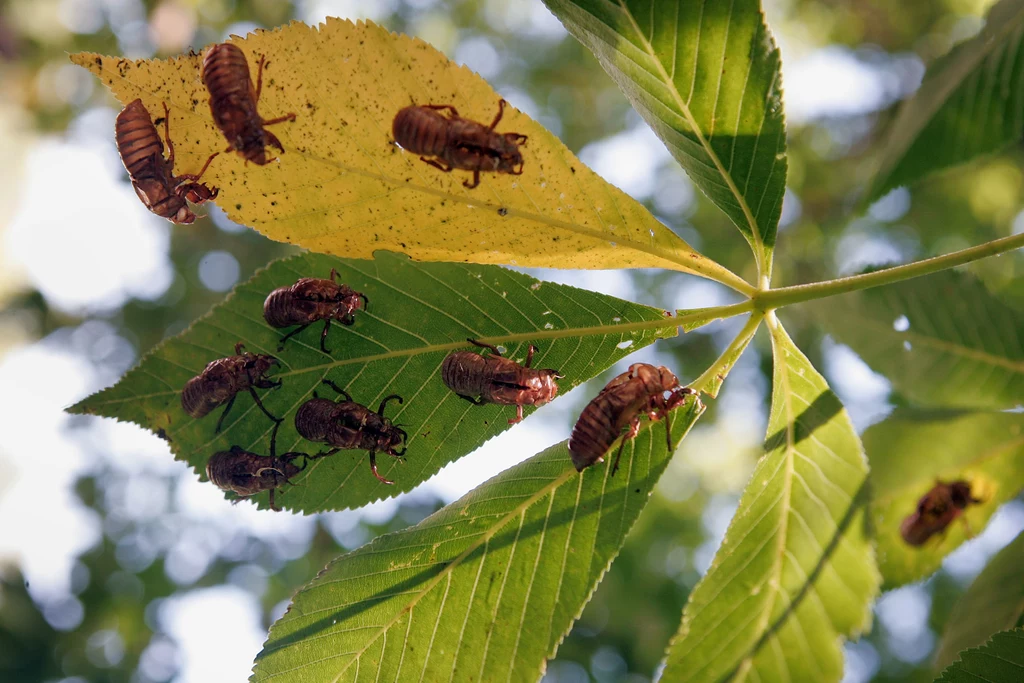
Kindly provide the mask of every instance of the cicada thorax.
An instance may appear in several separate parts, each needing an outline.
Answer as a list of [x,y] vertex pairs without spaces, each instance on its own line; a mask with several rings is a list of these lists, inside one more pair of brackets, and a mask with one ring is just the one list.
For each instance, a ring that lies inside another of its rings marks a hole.
[[491,350],[491,355],[485,356],[472,351],[454,351],[447,355],[442,364],[441,375],[446,386],[460,396],[478,405],[489,403],[517,406],[517,417],[509,420],[510,425],[523,420],[523,406],[528,405],[542,406],[557,396],[558,388],[556,379],[561,377],[557,370],[530,368],[536,347],[530,346],[525,364],[521,364],[502,356],[496,347],[470,339],[470,343]]
[[254,87],[246,57],[240,48],[230,43],[222,43],[210,47],[203,58],[202,77],[210,95],[209,102],[212,116],[217,127],[221,130],[232,149],[245,159],[261,166],[274,160],[266,156],[266,148],[269,144],[284,152],[281,142],[264,127],[296,118],[292,113],[266,121],[258,114],[258,104],[262,83],[262,71],[265,65],[265,57],[260,59],[257,83]]
[[900,533],[906,543],[914,547],[923,545],[934,535],[945,531],[950,524],[961,515],[968,506],[982,501],[973,497],[969,482],[960,480],[946,483],[940,481],[919,499],[915,511],[904,519],[900,526]]
[[[625,441],[636,436],[639,426],[639,418],[646,413],[651,420],[661,420],[670,411],[685,401],[686,397],[695,393],[692,389],[679,386],[678,378],[667,368],[640,363],[632,365],[626,372],[614,377],[599,394],[584,408],[571,434],[568,447],[572,461],[578,472],[601,460],[620,436],[625,427],[629,427],[616,456],[612,472],[616,471]],[[671,451],[671,434],[667,430],[668,446]]]
[[392,398],[402,402],[401,396],[392,395],[385,398],[376,412],[352,400],[350,396],[331,381],[325,379],[323,383],[335,389],[345,400],[333,401],[316,397],[305,402],[296,413],[295,428],[304,439],[329,445],[332,449],[319,455],[328,455],[340,450],[360,449],[369,451],[371,470],[376,478],[386,484],[393,484],[377,472],[376,453],[383,452],[398,458],[405,454],[404,447],[399,450],[407,438],[407,433],[382,414],[387,404]]
[[[473,171],[473,181],[464,181],[465,187],[474,188],[479,184],[480,171],[507,173],[517,175],[522,174],[523,158],[518,146],[526,142],[527,136],[517,133],[496,133],[494,129],[502,117],[506,101],[500,99],[498,114],[489,126],[460,117],[456,108],[450,105],[415,105],[404,108],[397,113],[393,121],[392,132],[396,142],[404,149],[422,155],[421,160],[445,172],[457,169]],[[448,116],[441,115],[440,111],[446,111]]]
[[219,432],[225,418],[232,406],[237,394],[242,391],[248,391],[262,412],[275,422],[281,422],[265,408],[254,388],[264,389],[280,386],[281,382],[269,380],[266,376],[270,369],[279,362],[269,355],[244,352],[244,347],[240,342],[236,347],[236,355],[215,360],[209,363],[200,374],[188,381],[182,390],[181,403],[183,410],[195,419],[203,417],[219,406],[227,403],[226,407],[217,424],[215,432]]

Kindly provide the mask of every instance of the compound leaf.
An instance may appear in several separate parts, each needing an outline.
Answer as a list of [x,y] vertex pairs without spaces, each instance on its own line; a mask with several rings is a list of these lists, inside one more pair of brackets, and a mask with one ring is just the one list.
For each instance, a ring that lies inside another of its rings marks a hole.
[[[312,681],[536,681],[610,564],[670,459],[663,424],[646,422],[637,438],[627,444],[618,473],[612,477],[607,463],[577,473],[570,461],[565,441],[509,469],[409,529],[379,537],[366,546],[337,559],[295,597],[287,613],[271,629],[267,643],[257,659],[253,681],[307,682]],[[684,436],[704,408],[692,399],[671,414],[673,443]]]
[[[383,485],[370,475],[366,451],[346,451],[312,462],[277,499],[280,506],[305,513],[356,507],[412,489],[442,468],[506,429],[515,408],[494,405],[474,406],[449,390],[440,379],[441,360],[452,350],[470,348],[468,336],[506,347],[509,356],[522,362],[531,342],[539,347],[533,366],[557,368],[566,376],[559,383],[563,394],[633,351],[675,332],[674,322],[662,311],[567,286],[551,284],[495,266],[420,263],[382,251],[373,262],[306,254],[279,260],[237,288],[229,298],[181,334],[164,342],[116,385],[86,399],[70,410],[132,421],[166,437],[174,454],[202,473],[211,454],[238,445],[257,454],[268,454],[272,424],[245,394],[240,395],[219,436],[214,433],[219,409],[201,420],[192,419],[181,409],[180,389],[211,360],[233,354],[234,343],[243,340],[249,351],[272,354],[281,361],[281,388],[259,391],[268,410],[285,420],[279,434],[278,451],[318,451],[322,446],[302,440],[292,426],[296,410],[317,391],[334,396],[320,381],[331,378],[357,401],[375,409],[384,396],[398,393],[406,402],[390,406],[386,414],[409,433],[406,461],[380,456],[381,474],[397,483],[393,486]],[[329,356],[319,351],[319,324],[302,332],[277,351],[282,332],[267,326],[261,315],[264,298],[275,288],[293,283],[300,277],[326,277],[336,267],[342,281],[369,297],[369,310],[357,312],[354,326],[334,326],[328,339]],[[259,503],[265,506],[268,494],[260,494]]]
[[864,522],[868,466],[859,439],[837,397],[776,321],[770,320],[774,357],[773,396],[764,456],[758,463],[711,568],[690,596],[679,631],[670,646],[664,681],[838,681],[842,675],[841,637],[862,633],[870,624],[870,606],[878,591],[879,578]]
[[587,46],[696,184],[737,225],[753,248],[761,274],[769,275],[785,186],[787,166],[780,56],[757,0],[736,0],[728,3],[711,0],[681,0],[671,3],[654,0],[544,0],[546,4],[574,36]]
[[[466,171],[444,173],[395,146],[392,136],[392,121],[398,111],[409,104],[450,104],[464,117],[490,124],[498,110],[499,95],[481,78],[423,42],[373,25],[330,18],[316,29],[297,22],[272,31],[259,31],[231,41],[244,51],[253,70],[261,55],[268,59],[259,108],[265,118],[296,112],[296,121],[273,127],[285,149],[278,162],[256,167],[230,152],[215,160],[205,178],[222,191],[217,201],[232,220],[249,225],[271,238],[340,257],[367,258],[380,249],[406,253],[415,259],[566,268],[659,267],[704,274],[749,289],[738,277],[696,252],[639,204],[588,169],[551,133],[522,113],[508,107],[497,131],[527,134],[523,175],[484,174],[477,189],[463,187]],[[131,60],[79,52],[71,60],[95,73],[123,104],[139,97],[156,118],[165,102],[170,108],[171,135],[178,152],[177,169],[195,171],[211,152],[223,149],[226,141],[214,125],[200,74],[202,55],[190,54],[167,60]]]

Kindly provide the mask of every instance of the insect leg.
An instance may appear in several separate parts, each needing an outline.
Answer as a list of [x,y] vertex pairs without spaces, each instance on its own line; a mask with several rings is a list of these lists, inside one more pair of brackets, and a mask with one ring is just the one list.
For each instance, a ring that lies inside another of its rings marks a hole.
[[320,347],[322,352],[329,355],[330,351],[325,346],[327,336],[329,332],[330,328],[331,319],[327,318],[325,321],[324,327],[321,334],[320,343]]
[[533,357],[536,350],[535,345],[531,344],[529,347],[527,356],[523,367],[530,368],[531,366]]
[[381,403],[377,412],[379,415],[383,416],[384,410],[388,402],[393,399],[397,399],[397,400],[400,405],[404,403],[402,397],[396,394],[392,394],[384,398]]
[[420,159],[429,165],[439,169],[444,172],[451,172],[454,167],[450,164],[446,167],[436,160],[421,156]]
[[294,113],[290,113],[285,115],[268,120],[262,120],[262,125],[265,126],[274,125],[286,121],[294,121],[298,116]]
[[198,181],[208,168],[213,159],[218,156],[221,152],[216,152],[210,155],[203,166],[197,174],[183,174],[175,177],[174,181]]
[[173,145],[169,133],[169,111],[166,102],[162,102],[165,115],[164,120],[165,138],[168,149],[168,153],[167,162],[169,167],[173,169],[175,154]]
[[237,395],[238,394],[234,394],[229,400],[221,416],[218,421],[215,431],[215,433],[220,433],[223,422],[226,416],[232,407]]
[[463,185],[468,189],[473,189],[479,185],[480,174],[480,170],[473,170],[473,180],[471,184],[468,180],[463,180]]
[[614,476],[617,471],[622,452],[626,441],[635,438],[639,431],[639,422],[638,418],[635,418],[631,421],[629,430],[622,439],[614,461],[612,467],[611,476]]
[[368,299],[365,294],[359,293],[358,297],[362,300],[363,304],[363,309],[364,311],[368,311],[368,303],[369,305]]
[[310,459],[318,459],[332,455],[342,450],[338,448],[333,448],[326,451],[321,451],[316,454],[311,456],[306,456]]
[[[269,131],[264,129],[263,132],[268,145],[275,147],[282,152],[284,151],[283,146],[279,140],[274,134]],[[267,163],[273,162],[277,160],[277,156],[267,161]]]
[[444,110],[448,110],[450,118],[458,118],[459,116],[457,109],[453,106],[449,105],[437,105],[427,104],[429,105],[422,105],[430,109],[443,111]]
[[671,434],[672,430],[671,425],[671,411],[664,411],[664,418],[666,426],[666,442],[668,450],[668,454],[671,456],[674,452],[674,448],[671,439]]
[[283,350],[285,342],[294,335],[299,333],[308,327],[312,323],[308,323],[301,326],[289,333],[284,336],[281,340],[277,348],[278,352],[279,351]]
[[498,113],[489,127],[488,130],[493,131],[501,119],[506,102],[504,99],[499,99],[499,106]]
[[254,388],[249,387],[249,391],[257,405],[263,413],[273,421],[276,422],[281,422],[284,418],[278,418],[272,415],[265,407],[260,399],[256,393]]
[[475,405],[480,406],[485,405],[487,402],[481,398],[473,398],[465,395],[459,394],[455,394],[465,400]]
[[380,481],[385,484],[393,486],[394,482],[383,477],[378,473],[377,465],[376,460],[376,454],[374,451],[370,451],[369,454],[371,470],[374,476]]
[[502,354],[496,346],[489,344],[481,342],[477,340],[471,338],[467,338],[467,341],[472,344],[479,347],[489,349],[494,354],[500,357]]
[[280,511],[278,507],[276,506],[275,501],[275,493],[276,489],[270,489],[269,496],[269,505],[272,510],[276,511]]
[[347,401],[352,402],[353,400],[351,396],[344,390],[332,381],[327,379],[323,379],[321,383],[328,385],[347,400]]
[[511,424],[516,424],[522,421],[524,417],[523,414],[523,405],[517,405],[517,417],[508,420],[508,424],[513,425]]
[[337,277],[339,277],[339,275],[336,269],[332,267],[331,271],[330,272],[329,278],[331,282],[335,282]]

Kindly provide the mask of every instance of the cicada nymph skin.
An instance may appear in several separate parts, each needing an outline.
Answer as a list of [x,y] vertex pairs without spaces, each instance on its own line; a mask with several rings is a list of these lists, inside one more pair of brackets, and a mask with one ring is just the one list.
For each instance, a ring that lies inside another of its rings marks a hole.
[[445,172],[455,169],[473,171],[472,183],[465,179],[464,186],[471,189],[479,185],[481,171],[521,175],[523,170],[523,158],[519,146],[527,142],[527,136],[517,133],[498,133],[494,131],[502,116],[506,101],[502,99],[499,103],[498,113],[489,126],[459,116],[457,109],[450,105],[412,105],[399,110],[393,121],[392,132],[395,140],[404,150],[421,155],[421,160]]
[[584,409],[572,431],[568,446],[573,464],[579,472],[597,462],[602,462],[604,455],[621,435],[623,428],[628,427],[612,466],[612,475],[616,473],[625,442],[638,434],[640,417],[645,414],[654,422],[666,417],[666,432],[668,449],[672,450],[671,429],[667,419],[669,412],[684,403],[687,397],[698,393],[687,387],[680,387],[678,378],[669,369],[644,363],[630,365],[626,372],[612,379]]
[[908,545],[916,547],[922,546],[936,533],[944,532],[951,523],[960,516],[969,505],[982,502],[972,496],[970,483],[962,479],[947,483],[939,481],[918,501],[915,511],[904,519],[900,526],[901,536]]
[[197,205],[216,197],[219,190],[200,183],[200,179],[218,153],[212,154],[198,173],[175,176],[173,170],[175,157],[173,144],[170,137],[167,106],[164,102],[164,134],[167,142],[168,156],[164,157],[164,145],[148,111],[139,98],[128,104],[118,115],[115,122],[115,138],[117,148],[138,197],[151,212],[178,224],[192,224],[197,216],[187,207],[186,199]]
[[549,402],[558,394],[557,380],[563,376],[555,369],[536,369],[531,366],[536,347],[531,344],[524,365],[503,356],[495,346],[468,338],[469,343],[491,351],[491,355],[485,356],[473,351],[456,351],[449,354],[442,363],[442,379],[446,386],[461,397],[477,405],[491,403],[517,406],[516,417],[508,420],[509,425],[523,420],[523,407],[527,405],[540,406]]
[[243,343],[235,344],[235,355],[215,360],[209,363],[201,373],[186,383],[181,394],[182,409],[193,418],[203,417],[222,404],[227,404],[217,423],[215,433],[219,433],[225,418],[231,409],[238,393],[242,391],[248,391],[261,411],[277,424],[281,421],[266,409],[256,392],[255,388],[266,389],[280,386],[281,382],[267,379],[266,374],[279,363],[273,356],[245,352]]
[[[209,480],[223,490],[233,492],[238,496],[238,500],[250,497],[264,491],[269,491],[269,500],[270,508],[276,511],[275,494],[276,490],[291,482],[290,480],[305,469],[309,461],[316,458],[305,453],[291,452],[276,456],[276,437],[280,423],[276,423],[272,433],[269,457],[250,452],[234,444],[229,450],[215,453],[208,461],[206,470]],[[301,466],[295,462],[301,458]]]
[[284,153],[284,149],[277,137],[265,127],[290,120],[294,121],[297,114],[291,113],[272,119],[264,119],[259,115],[257,107],[262,87],[263,70],[268,63],[263,55],[259,59],[257,83],[253,86],[248,63],[242,50],[232,43],[220,43],[212,46],[206,51],[202,66],[202,78],[210,95],[209,104],[213,119],[229,143],[228,151],[234,150],[247,161],[263,166],[277,159],[267,157],[266,148],[269,144]]
[[324,320],[320,341],[320,349],[327,354],[331,353],[325,346],[332,319],[344,325],[354,325],[356,310],[367,310],[368,300],[366,296],[344,284],[337,283],[338,272],[332,268],[329,279],[315,278],[303,278],[291,285],[278,288],[270,293],[264,302],[264,317],[268,324],[276,328],[300,326],[283,337],[278,347],[278,351],[282,350],[286,341],[317,321]]
[[315,397],[305,402],[298,410],[295,417],[295,428],[304,439],[329,445],[331,450],[320,453],[315,457],[322,457],[333,454],[340,450],[368,450],[371,470],[378,480],[387,485],[395,483],[378,474],[376,459],[378,451],[400,459],[407,450],[402,446],[407,439],[407,433],[383,414],[389,400],[396,399],[400,405],[404,400],[398,395],[390,395],[384,398],[376,412],[363,405],[353,401],[350,395],[331,381],[324,379],[323,383],[335,390],[341,397],[336,401]]

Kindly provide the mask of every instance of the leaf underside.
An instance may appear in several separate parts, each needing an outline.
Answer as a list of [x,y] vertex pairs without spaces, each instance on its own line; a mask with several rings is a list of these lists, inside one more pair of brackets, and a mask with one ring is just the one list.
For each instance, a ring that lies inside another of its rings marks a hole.
[[[940,413],[902,409],[865,431],[863,438],[871,466],[873,491],[871,518],[876,540],[880,568],[887,589],[918,580],[938,570],[943,558],[967,539],[969,533],[980,533],[991,516],[1001,504],[1013,498],[1024,486],[1024,413]],[[918,502],[938,481],[966,480],[971,486],[973,496],[983,502],[967,507],[961,519],[919,547],[911,547],[903,541],[899,529],[902,520],[914,512]]]
[[1024,629],[1020,628],[995,634],[983,647],[969,649],[960,653],[959,659],[943,671],[935,683],[1018,683],[1024,679]]
[[1011,628],[1018,623],[1024,611],[1024,532],[993,557],[960,599],[956,603],[949,617],[935,660],[938,667],[943,667],[949,664],[965,649],[982,645],[993,633]]
[[863,520],[868,468],[859,440],[839,400],[779,325],[772,330],[774,357],[773,400],[764,457],[760,460],[711,567],[690,596],[679,631],[670,646],[664,681],[764,681],[769,680],[820,681],[839,680],[843,671],[840,637],[862,633],[870,623],[870,606],[878,591],[879,578]]
[[[262,166],[247,164],[234,153],[220,155],[203,178],[222,190],[216,202],[235,221],[252,226],[272,239],[343,257],[368,258],[378,249],[405,253],[417,260],[468,262],[566,268],[655,267],[714,274],[737,282],[739,278],[697,253],[634,200],[589,170],[552,134],[518,110],[508,107],[496,131],[526,134],[524,173],[519,175],[483,173],[480,186],[469,190],[462,183],[472,176],[467,171],[442,172],[393,144],[392,121],[399,110],[411,104],[444,104],[456,106],[461,116],[489,125],[498,110],[499,96],[483,79],[420,40],[389,32],[375,24],[331,19],[315,28],[296,22],[272,31],[260,31],[230,41],[245,51],[253,76],[260,55],[268,57],[259,109],[266,119],[294,111],[297,120],[271,128],[286,149],[277,162]],[[177,172],[197,170],[211,152],[223,150],[226,140],[213,124],[205,88],[199,77],[202,55],[190,54],[167,60],[132,60],[78,52],[71,60],[95,73],[123,104],[139,97],[156,118],[165,102],[170,108],[171,135],[178,152]]]
[[[640,435],[625,446],[619,471],[611,477],[609,463],[597,464],[578,475],[570,461],[565,441],[505,471],[412,528],[381,537],[332,563],[308,586],[297,594],[288,611],[272,628],[264,649],[257,659],[253,681],[373,681],[384,680],[459,681],[536,681],[619,549],[669,461],[664,423],[644,423]],[[671,414],[673,443],[683,438],[703,409],[693,400]]]
[[887,377],[899,393],[923,406],[1006,409],[1019,405],[1024,397],[1024,318],[990,294],[980,282],[971,276],[948,271],[933,275],[835,298],[815,306],[814,310],[836,340],[851,347],[870,366]]
[[[284,383],[279,389],[257,390],[269,411],[285,420],[278,436],[278,452],[299,451],[314,453],[325,447],[300,439],[292,424],[298,407],[317,391],[322,398],[335,396],[321,381],[329,378],[347,390],[355,400],[375,410],[383,397],[396,393],[406,400],[401,406],[392,403],[385,414],[409,432],[408,451],[404,463],[382,454],[378,458],[381,474],[397,483],[390,487],[372,477],[366,451],[345,451],[313,462],[277,498],[278,506],[306,513],[356,507],[409,490],[507,428],[516,408],[496,405],[475,406],[453,394],[440,380],[440,365],[452,350],[473,349],[465,340],[470,337],[506,346],[506,355],[523,363],[530,343],[538,347],[533,367],[558,369],[566,378],[559,381],[561,395],[609,367],[612,363],[659,338],[676,334],[662,311],[572,287],[548,283],[496,266],[420,263],[382,251],[373,262],[306,254],[279,260],[237,288],[229,298],[185,332],[164,342],[116,385],[84,400],[70,411],[125,419],[167,436],[174,455],[202,473],[212,453],[238,445],[257,454],[268,455],[272,422],[258,410],[248,394],[240,394],[219,435],[213,434],[221,408],[197,421],[182,411],[180,389],[212,360],[233,354],[234,342],[244,341],[248,351],[275,355],[283,366],[274,376]],[[319,350],[320,322],[289,340],[282,351],[275,350],[284,331],[271,328],[262,318],[263,301],[272,289],[294,283],[299,277],[325,277],[336,267],[342,281],[369,297],[369,311],[357,311],[354,326],[333,325],[328,340],[329,357]],[[260,506],[267,506],[268,493],[258,495]]]
[[903,105],[884,147],[877,174],[869,194],[870,199],[878,198],[894,187],[909,184],[933,172],[965,162],[981,155],[996,151],[1021,137],[1024,132],[1024,66],[1024,0],[1003,0],[991,9],[984,28],[976,37],[957,46],[929,69],[918,92]]
[[763,274],[770,274],[772,255],[785,187],[787,166],[780,56],[757,0],[734,0],[728,3],[709,0],[679,0],[673,3],[643,0],[544,0],[546,4],[574,36],[586,45],[695,183],[737,225],[751,245]]

